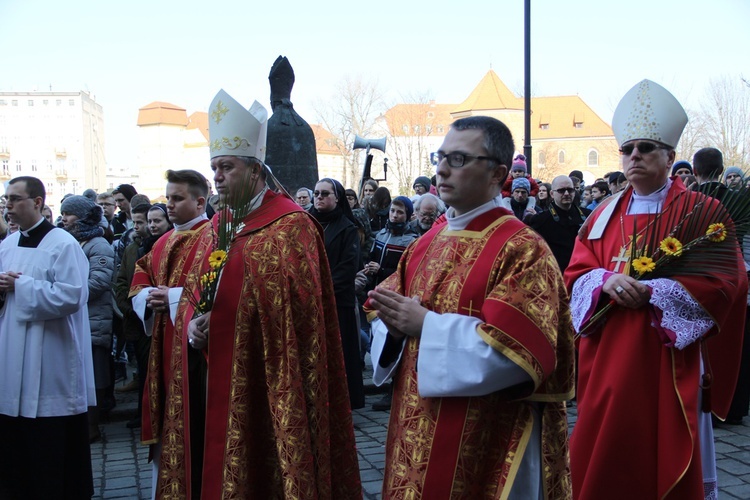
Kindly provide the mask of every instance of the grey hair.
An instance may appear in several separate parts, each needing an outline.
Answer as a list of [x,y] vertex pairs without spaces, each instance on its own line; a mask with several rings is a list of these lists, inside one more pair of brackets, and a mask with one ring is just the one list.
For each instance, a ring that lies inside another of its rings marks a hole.
[[435,201],[437,207],[438,215],[441,215],[446,212],[446,208],[445,204],[441,199],[434,195],[430,193],[425,193],[417,198],[414,203],[414,210],[415,212],[420,209],[423,200],[431,200]]

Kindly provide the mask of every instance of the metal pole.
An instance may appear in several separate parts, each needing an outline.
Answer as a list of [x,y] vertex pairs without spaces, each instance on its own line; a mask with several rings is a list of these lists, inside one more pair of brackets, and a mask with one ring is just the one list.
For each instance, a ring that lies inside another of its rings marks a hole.
[[530,62],[530,4],[531,0],[524,0],[524,55],[525,77],[524,91],[525,95],[525,108],[524,112],[525,126],[525,133],[524,153],[526,160],[528,174],[532,176],[532,162],[531,131],[531,85]]

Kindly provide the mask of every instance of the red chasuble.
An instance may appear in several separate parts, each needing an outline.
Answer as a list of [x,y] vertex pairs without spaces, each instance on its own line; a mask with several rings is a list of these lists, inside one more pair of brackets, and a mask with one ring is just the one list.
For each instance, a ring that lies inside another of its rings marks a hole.
[[[187,319],[192,317],[192,308],[183,292],[176,318],[176,325],[172,324],[168,313],[155,313],[147,376],[143,398],[141,439],[146,444],[162,443],[156,498],[169,497],[190,498],[190,465],[189,406],[189,397],[187,371]],[[171,230],[160,238],[149,253],[137,261],[129,296],[133,297],[144,288],[165,285],[169,287],[189,287],[198,276],[197,272],[211,251],[213,242],[212,229],[207,219],[195,225],[192,230],[177,232]]]
[[[702,499],[704,495],[698,429],[701,342],[695,342],[682,350],[665,346],[654,328],[650,305],[637,310],[616,307],[610,311],[603,327],[579,339],[578,417],[571,441],[571,466],[575,498],[583,499],[620,499],[647,498]],[[737,271],[712,278],[674,277],[711,316],[716,324],[706,335],[717,335],[706,342],[714,377],[711,393],[711,402],[716,415],[725,415],[731,401],[741,349],[747,282],[743,264],[738,250]],[[632,188],[621,196],[601,239],[587,240],[588,232],[602,211],[594,212],[576,244],[565,278],[569,289],[581,275],[598,268],[623,272],[622,264],[617,257],[633,230],[635,217],[638,233],[647,225],[648,215],[628,216],[625,212],[632,195]],[[668,210],[679,209],[680,202],[673,202],[676,196],[686,190],[682,182],[673,182],[664,205]],[[694,193],[680,199],[692,206],[701,195]]]
[[568,462],[567,425],[564,401],[573,396],[573,351],[572,328],[566,293],[560,272],[552,253],[542,239],[505,209],[497,208],[478,216],[465,230],[452,231],[445,225],[434,228],[411,245],[404,253],[397,271],[380,285],[409,297],[420,296],[422,305],[437,313],[457,313],[480,318],[479,334],[488,344],[524,369],[534,382],[481,397],[421,398],[418,392],[417,358],[419,354],[419,339],[407,338],[396,378],[386,449],[386,467],[383,488],[383,498],[506,498],[512,486],[532,431],[532,405],[538,404],[541,410],[544,493],[546,498],[568,498],[571,492]]
[[320,227],[290,199],[268,192],[261,206],[247,216],[231,247],[220,281],[209,329],[207,409],[202,499],[257,498],[341,499],[362,498],[352,420],[332,283]]

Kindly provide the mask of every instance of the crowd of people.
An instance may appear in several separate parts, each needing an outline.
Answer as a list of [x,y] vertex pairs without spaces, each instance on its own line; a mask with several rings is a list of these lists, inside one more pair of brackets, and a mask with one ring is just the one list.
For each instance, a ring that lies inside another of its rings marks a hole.
[[[623,97],[612,120],[623,167],[586,186],[580,170],[544,181],[532,178],[507,126],[494,118],[478,116],[455,120],[438,151],[434,177],[417,176],[408,196],[395,195],[372,179],[364,179],[358,192],[329,177],[289,195],[264,164],[267,112],[257,101],[248,109],[221,90],[209,106],[212,181],[191,170],[167,170],[165,178],[166,203],[153,203],[126,183],[109,192],[65,196],[57,220],[45,204],[45,185],[35,177],[15,177],[5,185],[0,250],[0,436],[10,452],[0,456],[0,498],[89,498],[93,492],[89,443],[100,438],[99,419],[116,404],[115,391],[125,356],[135,358],[138,376],[116,390],[139,390],[139,409],[126,426],[141,429],[141,442],[150,446],[154,498],[362,498],[351,410],[365,407],[363,371],[367,351],[372,357],[374,383],[389,386],[373,410],[390,410],[383,488],[383,498],[716,498],[718,486],[713,446],[713,425],[740,424],[750,405],[750,342],[747,331],[750,207],[743,171],[725,166],[719,149],[703,147],[690,161],[675,161],[675,149],[688,117],[667,89],[645,79]],[[579,419],[569,440],[566,406],[576,399]],[[700,256],[698,240],[711,247],[715,262],[699,266]],[[705,220],[710,223],[693,242],[688,235]]]

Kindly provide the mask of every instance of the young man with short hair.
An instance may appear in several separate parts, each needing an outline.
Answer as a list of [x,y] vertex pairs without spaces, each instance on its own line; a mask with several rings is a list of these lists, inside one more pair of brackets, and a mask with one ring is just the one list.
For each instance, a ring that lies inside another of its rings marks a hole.
[[369,293],[368,310],[374,336],[371,354],[374,366],[373,379],[378,385],[397,372],[387,442],[383,497],[432,498],[481,498],[489,493],[496,498],[571,498],[565,403],[573,394],[573,335],[564,283],[551,253],[540,237],[500,205],[499,195],[515,148],[509,128],[494,118],[479,116],[454,121],[438,153],[437,184],[441,198],[451,207],[446,213],[446,224],[423,235],[407,248],[395,273]]
[[93,486],[87,415],[87,407],[96,405],[90,329],[87,305],[88,297],[89,263],[78,241],[67,231],[55,227],[41,216],[46,190],[43,183],[35,177],[22,176],[10,180],[5,193],[7,215],[21,229],[6,237],[0,245],[0,351],[4,360],[0,365],[0,441],[4,445],[0,457],[0,498],[90,498],[94,491]]
[[[205,406],[205,361],[200,353],[188,347],[185,327],[193,315],[181,312],[186,302],[183,296],[183,288],[195,286],[203,261],[210,252],[213,242],[211,226],[205,214],[206,200],[208,189],[204,176],[195,170],[168,170],[166,174],[167,214],[176,227],[158,240],[150,252],[136,262],[129,295],[135,311],[144,323],[147,334],[151,332],[151,343],[143,402],[147,403],[141,411],[142,441],[153,446],[154,466],[154,481],[167,476],[199,488],[203,461],[203,441]],[[153,488],[157,496],[164,494],[160,483]]]

